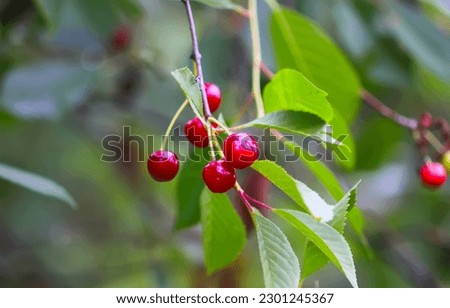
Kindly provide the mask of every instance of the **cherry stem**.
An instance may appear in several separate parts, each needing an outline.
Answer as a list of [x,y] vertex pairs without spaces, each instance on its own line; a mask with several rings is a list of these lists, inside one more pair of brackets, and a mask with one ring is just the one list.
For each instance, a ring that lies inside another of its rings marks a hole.
[[275,75],[265,63],[261,61],[260,64],[260,69],[263,73],[269,80],[273,79],[274,75]]
[[261,92],[261,84],[260,67],[262,62],[262,58],[260,38],[258,17],[257,8],[257,0],[249,0],[248,10],[249,16],[250,27],[252,44],[253,66],[252,73],[252,89],[255,100],[257,111],[257,116],[260,117],[264,116],[265,112]]
[[260,201],[253,198],[244,192],[243,193],[247,199],[248,198],[251,201],[264,208],[272,211],[273,209],[272,207]]
[[185,100],[181,106],[179,108],[173,117],[170,123],[169,124],[165,134],[164,137],[163,141],[160,148],[162,151],[165,150],[165,149],[168,144],[172,129],[176,122],[179,117],[183,111],[189,104],[188,100]]
[[203,105],[204,114],[207,119],[212,116],[209,106],[205,88],[202,65],[201,60],[202,56],[199,50],[198,38],[196,30],[195,22],[190,2],[190,0],[182,0],[186,8],[189,24],[193,46],[193,51],[192,55],[196,65],[197,75],[197,82],[199,83],[202,95]]
[[429,131],[426,131],[425,136],[425,137],[430,144],[436,149],[436,151],[440,153],[444,151],[445,149],[445,147],[434,134]]
[[222,123],[214,117],[210,117],[208,120],[208,121],[216,124],[222,128],[224,132],[225,131],[229,136],[231,133],[231,131]]
[[216,154],[213,137],[212,127],[210,123],[208,122],[206,125],[208,136],[208,144],[210,148],[210,156],[214,161],[216,158]]
[[249,212],[252,213],[254,212],[253,208],[247,199],[246,195],[238,183],[236,181],[235,187],[241,199],[246,206]]
[[418,126],[417,120],[409,118],[398,113],[383,103],[371,93],[364,89],[360,93],[360,95],[364,102],[365,102],[377,111],[382,115],[386,117],[391,119],[400,125],[414,131]]

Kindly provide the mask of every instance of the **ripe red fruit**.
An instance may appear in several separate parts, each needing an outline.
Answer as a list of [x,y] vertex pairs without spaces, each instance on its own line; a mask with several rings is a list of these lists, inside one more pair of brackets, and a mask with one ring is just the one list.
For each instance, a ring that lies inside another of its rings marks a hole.
[[130,44],[132,40],[132,31],[129,27],[122,25],[115,29],[115,30],[112,35],[110,43],[111,44],[111,48],[115,51],[121,51],[128,47]]
[[223,159],[209,162],[203,170],[202,175],[204,181],[207,186],[212,192],[217,193],[223,193],[229,190],[234,187],[236,181],[236,177],[234,169],[230,166]]
[[[200,118],[196,117],[188,121],[185,125],[184,131],[187,138],[194,146],[202,148],[207,147],[209,142],[207,129],[206,128],[200,119]],[[217,124],[213,123],[213,127],[217,127]]]
[[163,182],[170,181],[177,175],[179,168],[179,162],[177,157],[174,153],[170,151],[166,151],[158,150],[151,154],[148,159],[147,164],[147,168],[150,175],[157,181]]
[[433,123],[433,117],[430,113],[426,112],[422,114],[421,115],[418,122],[420,127],[428,129]]
[[222,99],[221,92],[220,88],[215,84],[211,83],[205,83],[205,89],[209,107],[211,112],[212,112],[216,111],[219,107]]
[[250,135],[246,133],[236,133],[231,135],[226,138],[223,145],[223,149],[226,161],[230,164],[231,167],[238,169],[243,169],[248,167],[253,164],[254,161],[258,159],[259,154],[259,150],[258,145],[255,139]]
[[447,173],[445,168],[441,163],[431,162],[427,162],[420,170],[420,175],[423,183],[428,186],[435,188],[439,188],[441,186],[445,183],[447,177]]

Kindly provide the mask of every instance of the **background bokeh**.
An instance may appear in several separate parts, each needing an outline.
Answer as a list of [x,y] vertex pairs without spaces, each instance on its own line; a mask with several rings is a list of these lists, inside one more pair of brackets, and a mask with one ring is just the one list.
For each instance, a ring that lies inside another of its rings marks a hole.
[[[77,202],[79,208],[75,211],[60,201],[42,196],[0,179],[0,287],[205,287],[216,286],[261,287],[263,283],[256,243],[252,232],[244,253],[233,266],[208,277],[203,266],[200,227],[175,232],[173,227],[177,200],[177,182],[162,184],[152,181],[146,172],[144,163],[138,161],[136,143],[122,143],[123,152],[130,154],[130,162],[105,163],[100,160],[102,154],[101,139],[110,134],[122,135],[122,126],[130,126],[133,134],[160,136],[184,97],[169,72],[190,63],[191,42],[183,5],[178,1],[150,0],[1,0],[0,6],[0,162],[50,178],[67,189]],[[421,162],[412,138],[408,131],[379,116],[367,106],[363,106],[352,130],[357,140],[357,167],[349,173],[333,166],[346,189],[362,178],[357,202],[366,219],[366,237],[370,248],[365,247],[356,236],[349,235],[361,287],[450,287],[450,192],[448,183],[439,191],[431,191],[422,187],[416,172]],[[391,107],[411,117],[417,117],[424,111],[450,118],[450,70],[450,6],[447,0],[389,1],[302,0],[281,2],[310,16],[332,36],[352,61],[366,86]],[[215,10],[194,2],[206,79],[221,85],[224,98],[221,109],[226,120],[234,122],[250,90],[250,43],[247,20],[232,12]],[[305,286],[335,287],[350,285],[336,268],[330,265],[305,282]],[[260,4],[261,31],[264,61],[275,70],[268,27],[270,12],[263,0]],[[327,199],[327,194],[299,161],[285,165],[291,174],[319,191]],[[133,34],[130,46],[120,51],[113,50],[110,37],[119,26],[129,28]],[[269,203],[278,208],[290,201],[271,188]],[[248,174],[248,185],[262,185]],[[242,119],[250,119],[255,113],[251,107]],[[296,247],[295,232],[286,227],[291,239]],[[186,111],[180,120],[180,124],[193,116]],[[153,145],[146,145],[145,154],[151,153]],[[187,153],[187,147],[178,150]]]

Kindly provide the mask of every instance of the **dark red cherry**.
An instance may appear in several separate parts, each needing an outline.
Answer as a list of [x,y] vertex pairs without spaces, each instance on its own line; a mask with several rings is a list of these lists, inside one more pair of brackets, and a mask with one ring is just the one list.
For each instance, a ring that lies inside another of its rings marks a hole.
[[222,98],[221,91],[219,87],[215,84],[211,83],[205,83],[205,89],[208,101],[208,104],[211,112],[213,112],[217,110],[220,106],[220,105]]
[[206,165],[203,171],[202,176],[205,183],[210,190],[215,193],[224,193],[233,188],[236,182],[236,178],[234,169],[230,166],[223,160],[218,160],[210,162]]
[[243,169],[248,167],[253,164],[254,161],[258,159],[259,155],[259,150],[258,145],[255,139],[250,135],[246,133],[234,133],[226,138],[223,145],[223,149],[226,161],[229,163],[231,167],[238,169]]
[[428,186],[434,188],[438,188],[444,184],[446,180],[447,176],[447,173],[445,168],[441,163],[431,162],[427,162],[420,170],[420,175],[423,183]]
[[[206,128],[200,119],[200,118],[196,117],[188,121],[185,125],[184,131],[187,138],[194,146],[202,148],[207,147],[209,142],[207,130]],[[213,123],[213,127],[217,127],[217,124]]]
[[179,168],[179,162],[177,157],[174,153],[170,151],[166,151],[158,150],[151,154],[148,159],[147,164],[147,168],[150,175],[157,181],[163,182],[170,181],[177,175]]

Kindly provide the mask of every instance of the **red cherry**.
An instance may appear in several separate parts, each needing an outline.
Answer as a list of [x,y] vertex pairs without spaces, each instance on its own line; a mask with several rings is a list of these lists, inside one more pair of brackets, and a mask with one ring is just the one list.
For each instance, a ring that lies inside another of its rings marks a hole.
[[118,27],[117,27],[113,33],[111,39],[110,43],[113,50],[116,51],[121,51],[128,47],[130,44],[132,40],[132,31],[129,27],[122,25]]
[[230,166],[225,161],[221,159],[208,163],[203,170],[202,176],[205,183],[210,190],[215,193],[224,193],[233,188],[236,182],[236,177],[234,169]]
[[421,115],[419,119],[419,126],[426,129],[430,127],[433,123],[433,117],[430,113],[426,112],[422,114]]
[[170,181],[177,175],[179,168],[179,162],[177,156],[173,152],[167,151],[158,150],[151,154],[148,159],[147,164],[147,168],[149,173],[155,181],[163,182]]
[[224,154],[227,162],[234,168],[239,169],[243,169],[248,167],[253,164],[254,161],[258,159],[259,153],[258,145],[255,139],[250,135],[246,133],[236,133],[227,137],[224,142],[223,147]]
[[[206,128],[200,119],[200,118],[196,117],[188,121],[185,125],[184,131],[187,138],[194,146],[202,148],[207,147],[209,142],[207,129]],[[217,124],[213,123],[213,127],[217,127]]]
[[219,107],[222,99],[221,92],[220,88],[215,84],[211,83],[205,83],[205,89],[210,110],[212,112],[216,111]]
[[435,188],[439,188],[441,186],[445,183],[447,177],[447,173],[445,168],[441,163],[431,162],[427,162],[420,170],[420,175],[423,183],[428,186]]

